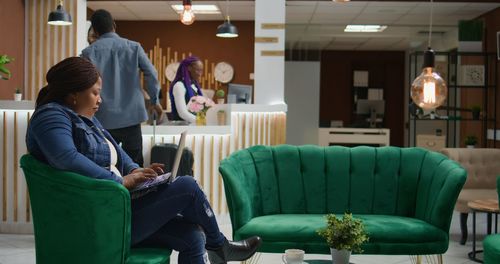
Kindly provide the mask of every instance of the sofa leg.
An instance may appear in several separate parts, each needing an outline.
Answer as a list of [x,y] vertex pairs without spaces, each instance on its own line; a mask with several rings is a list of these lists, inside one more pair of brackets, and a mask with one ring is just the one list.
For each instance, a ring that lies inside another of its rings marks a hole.
[[[424,263],[430,263],[443,264],[443,259],[441,254],[439,255],[425,255],[426,262]],[[410,256],[410,262],[413,264],[413,263],[418,264],[422,264],[422,255],[418,255],[414,256]],[[435,256],[437,257],[434,257]]]
[[246,260],[241,262],[241,264],[255,264],[259,263],[260,258],[261,254],[260,252],[256,252],[253,256]]
[[413,264],[422,264],[422,256],[420,255],[411,255],[410,258],[410,262]]
[[460,213],[460,219],[461,235],[460,244],[464,246],[467,240],[468,232],[467,227],[467,223],[468,213]]

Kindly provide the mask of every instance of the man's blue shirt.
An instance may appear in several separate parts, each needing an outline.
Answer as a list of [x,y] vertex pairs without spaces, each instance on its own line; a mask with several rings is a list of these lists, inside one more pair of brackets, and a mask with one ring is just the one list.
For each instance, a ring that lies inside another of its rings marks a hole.
[[101,73],[102,81],[102,89],[101,94],[102,102],[96,116],[106,129],[114,129],[127,127],[139,124],[147,119],[147,114],[144,97],[141,89],[139,69],[144,73],[145,85],[153,105],[158,103],[159,85],[156,71],[140,44],[121,37],[113,32],[101,35],[97,41],[82,51],[82,56],[91,60]]

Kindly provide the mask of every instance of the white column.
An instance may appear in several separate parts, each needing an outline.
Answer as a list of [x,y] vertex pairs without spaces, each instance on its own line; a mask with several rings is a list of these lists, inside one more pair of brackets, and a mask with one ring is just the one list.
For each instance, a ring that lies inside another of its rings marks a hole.
[[87,34],[88,30],[87,25],[87,0],[79,0],[76,2],[77,6],[77,21],[73,21],[75,26],[75,22],[76,22],[77,30],[77,34],[76,38],[77,44],[77,54],[79,55],[84,48],[88,46],[87,39]]
[[[264,37],[273,37],[278,38],[278,43],[256,42],[254,50],[254,103],[267,105],[284,103],[284,68],[285,30],[284,26],[285,22],[285,0],[255,0],[255,38]],[[261,27],[265,24],[277,27],[272,29],[264,29]],[[268,53],[268,56],[262,54],[263,51]],[[282,55],[276,55],[274,52],[282,53]]]

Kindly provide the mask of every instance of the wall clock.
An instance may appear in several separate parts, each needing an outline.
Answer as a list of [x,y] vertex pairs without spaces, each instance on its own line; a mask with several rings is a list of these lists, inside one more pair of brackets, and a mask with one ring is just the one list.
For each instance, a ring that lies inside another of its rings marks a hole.
[[475,86],[473,85],[480,86],[484,85],[484,66],[482,65],[462,65],[462,85]]
[[165,69],[165,76],[169,81],[173,81],[175,78],[177,70],[179,66],[179,62],[174,62],[169,64],[168,64],[166,68]]
[[234,74],[234,70],[232,66],[229,63],[225,62],[218,62],[214,69],[214,74],[215,80],[220,82],[223,83],[229,83],[233,78]]

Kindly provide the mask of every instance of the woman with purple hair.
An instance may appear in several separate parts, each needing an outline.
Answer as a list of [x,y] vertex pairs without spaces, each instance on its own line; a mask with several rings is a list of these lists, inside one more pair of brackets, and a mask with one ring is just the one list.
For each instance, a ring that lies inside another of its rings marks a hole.
[[172,107],[173,120],[184,120],[193,123],[196,121],[196,116],[188,111],[187,105],[191,97],[196,96],[202,96],[201,88],[198,81],[203,73],[203,64],[200,59],[194,56],[190,56],[182,61],[179,66],[175,77],[170,86],[169,94],[170,96]]

